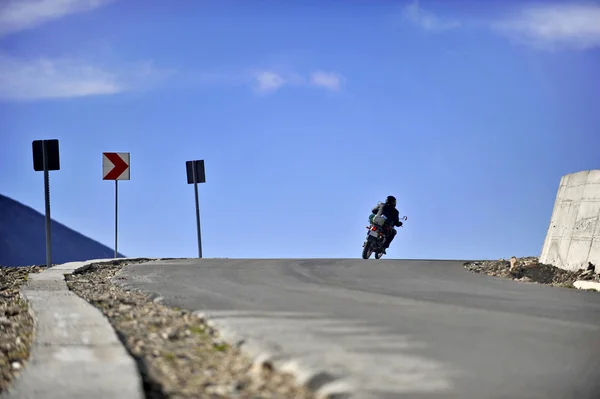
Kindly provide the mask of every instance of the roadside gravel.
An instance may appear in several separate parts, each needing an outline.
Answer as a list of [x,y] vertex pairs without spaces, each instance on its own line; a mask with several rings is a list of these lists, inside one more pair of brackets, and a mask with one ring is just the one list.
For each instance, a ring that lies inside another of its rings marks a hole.
[[486,274],[498,277],[506,278],[523,282],[534,283],[563,287],[574,288],[573,283],[578,280],[593,281],[600,282],[600,277],[595,271],[594,265],[590,265],[585,269],[574,271],[566,270],[550,265],[539,263],[539,257],[528,257],[518,258],[514,257],[508,260],[503,259],[488,261],[480,261],[466,262],[464,265],[466,269],[472,272]]
[[30,313],[27,301],[20,296],[19,289],[27,280],[29,273],[39,273],[46,267],[34,266],[12,267],[0,266],[0,393],[5,392],[26,364],[29,357],[34,331],[34,321]]
[[108,319],[131,355],[136,359],[141,373],[147,398],[246,398],[250,399],[275,398],[313,399],[315,395],[303,387],[297,386],[292,376],[275,370],[267,363],[255,365],[238,349],[219,339],[218,332],[206,324],[204,320],[188,311],[163,305],[152,300],[142,292],[125,290],[111,282],[111,278],[117,278],[122,267],[133,262],[115,261],[95,264],[84,270],[66,276],[67,286],[74,292],[102,311]]

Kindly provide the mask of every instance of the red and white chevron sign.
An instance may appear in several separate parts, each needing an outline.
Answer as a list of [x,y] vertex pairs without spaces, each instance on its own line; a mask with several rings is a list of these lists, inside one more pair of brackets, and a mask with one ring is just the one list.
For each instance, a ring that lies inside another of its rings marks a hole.
[[130,153],[121,153],[107,152],[103,154],[103,180],[130,180]]

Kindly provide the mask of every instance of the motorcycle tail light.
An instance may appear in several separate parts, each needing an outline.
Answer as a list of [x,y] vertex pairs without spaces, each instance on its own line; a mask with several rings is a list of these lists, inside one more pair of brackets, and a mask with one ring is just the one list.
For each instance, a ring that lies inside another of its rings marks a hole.
[[373,231],[377,231],[377,229],[374,225],[371,229]]

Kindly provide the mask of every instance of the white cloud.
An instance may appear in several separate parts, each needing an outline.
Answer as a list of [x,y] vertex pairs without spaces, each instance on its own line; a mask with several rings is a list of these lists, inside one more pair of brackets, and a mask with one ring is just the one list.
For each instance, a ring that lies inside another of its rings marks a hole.
[[0,55],[0,98],[6,100],[28,100],[50,98],[80,97],[93,95],[114,94],[123,91],[122,87],[117,83],[116,76],[87,64],[69,60],[54,60],[42,58],[31,60],[25,60],[4,55]]
[[113,0],[2,0],[0,7],[0,36],[19,31],[35,27],[49,21],[63,17],[71,14],[89,11],[112,2]]
[[425,30],[435,32],[442,31],[458,27],[461,24],[457,21],[448,19],[443,19],[420,7],[419,0],[415,0],[404,8],[404,17],[406,18],[414,24]]
[[270,71],[262,71],[257,74],[256,79],[258,86],[258,91],[263,92],[272,92],[276,91],[286,84],[287,82],[280,74]]
[[177,75],[177,80],[169,80],[168,84],[181,88],[190,88],[210,85],[229,86],[252,85],[257,93],[272,94],[285,86],[301,88],[312,87],[335,91],[340,89],[343,78],[338,73],[316,71],[305,77],[296,73],[285,73],[269,70],[255,71],[250,75],[240,72],[226,72],[210,73],[202,72],[182,73],[178,71],[158,68],[148,61],[108,69],[99,67],[84,61],[72,59],[56,59],[46,58],[22,59],[0,53],[0,100],[9,101],[28,101],[44,99],[70,98],[109,95],[133,91],[137,92],[154,88]]
[[341,75],[333,72],[329,72],[315,71],[311,73],[306,77],[294,72],[277,72],[270,70],[265,70],[253,73],[256,85],[256,90],[261,93],[272,93],[280,89],[285,86],[296,87],[316,87],[334,91],[340,89],[342,81]]
[[[18,101],[55,98],[65,98],[115,94],[133,90],[137,91],[155,86],[173,75],[177,71],[157,69],[151,63],[145,62],[127,66],[120,65],[117,69],[110,71],[80,60],[44,58],[24,59],[0,53],[0,99]],[[225,71],[176,73],[180,79],[171,83],[176,87],[192,87],[198,85],[232,85],[236,86],[252,84],[258,93],[273,93],[285,86],[299,87],[311,85],[337,91],[340,85],[339,75],[316,72],[308,79],[292,71],[268,70],[237,72],[229,73]],[[0,0],[0,37],[15,32],[36,27],[44,23],[77,13],[83,13],[108,4],[117,0]]]
[[142,62],[111,72],[97,67],[85,62],[71,59],[51,59],[47,58],[23,59],[0,54],[0,99],[11,101],[25,101],[56,98],[67,98],[117,94],[127,91],[141,90],[152,87],[176,72],[171,70],[161,70],[154,67],[151,62]]
[[[41,99],[82,97],[98,95],[109,95],[133,90],[137,91],[152,87],[173,75],[176,71],[158,69],[150,61],[140,62],[128,65],[121,65],[111,72],[85,61],[75,59],[39,57],[28,59],[16,57],[8,54],[0,53],[0,100],[13,101],[24,101]],[[87,12],[116,0],[0,0],[0,36],[26,29],[34,28],[46,22],[76,13]]]
[[321,87],[331,91],[339,90],[340,86],[341,86],[342,80],[341,76],[335,73],[318,71],[311,74],[311,81],[313,85]]
[[566,48],[585,49],[600,46],[600,6],[593,4],[541,4],[523,8],[512,16],[492,24],[493,29],[508,36],[524,43],[543,48],[554,48],[561,47]]

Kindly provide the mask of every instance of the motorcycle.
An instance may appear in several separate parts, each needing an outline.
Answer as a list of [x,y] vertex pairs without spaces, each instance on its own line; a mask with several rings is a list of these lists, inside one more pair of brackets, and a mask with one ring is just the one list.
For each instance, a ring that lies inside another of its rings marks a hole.
[[[370,221],[370,225],[366,227],[368,230],[367,238],[363,244],[362,259],[369,259],[372,253],[376,259],[380,259],[383,255],[383,248],[387,233],[383,227],[387,219],[383,214],[379,216],[375,215]],[[400,219],[405,222],[408,218],[405,216]]]

